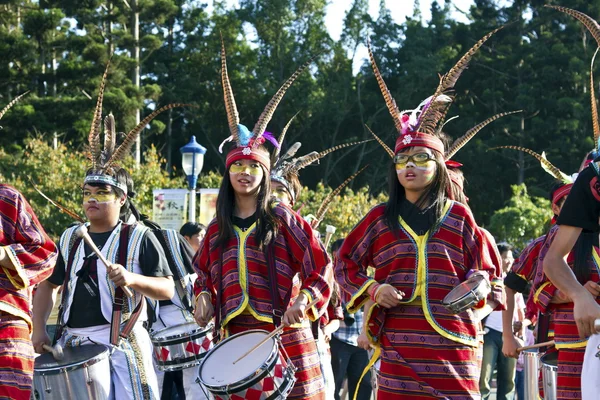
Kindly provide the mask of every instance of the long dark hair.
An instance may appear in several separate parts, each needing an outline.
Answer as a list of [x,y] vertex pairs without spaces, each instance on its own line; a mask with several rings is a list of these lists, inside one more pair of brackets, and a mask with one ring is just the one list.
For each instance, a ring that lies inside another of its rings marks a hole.
[[[263,177],[260,184],[257,198],[256,219],[257,223],[256,228],[256,239],[258,244],[261,249],[275,239],[279,231],[277,220],[272,208],[270,177],[269,173],[263,165],[259,164],[263,171]],[[227,169],[223,177],[219,191],[216,208],[216,217],[219,230],[219,234],[215,243],[216,247],[224,246],[228,240],[235,236],[232,219],[235,206],[235,195]],[[267,150],[261,146],[259,149]]]
[[[433,152],[436,170],[434,179],[421,195],[415,205],[421,209],[428,207],[433,207],[436,224],[441,219],[447,197],[446,190],[450,182],[449,181],[448,173],[442,155],[436,151]],[[389,169],[388,177],[389,197],[385,210],[385,215],[388,227],[392,231],[397,234],[399,229],[398,221],[400,214],[400,206],[406,198],[405,189],[400,183],[397,176],[395,165],[392,160]]]

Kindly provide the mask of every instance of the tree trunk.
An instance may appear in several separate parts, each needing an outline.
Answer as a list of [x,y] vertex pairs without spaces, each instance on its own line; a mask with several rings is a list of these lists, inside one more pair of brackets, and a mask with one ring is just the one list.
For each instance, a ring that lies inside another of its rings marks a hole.
[[[131,12],[131,30],[133,38],[133,46],[131,52],[131,57],[135,60],[135,65],[132,76],[132,81],[137,90],[140,91],[140,58],[139,35],[139,13],[137,0],[130,0]],[[141,160],[141,138],[142,132],[136,139],[135,146],[135,160],[136,168],[139,168]],[[135,112],[136,126],[140,121],[140,109],[138,108]]]

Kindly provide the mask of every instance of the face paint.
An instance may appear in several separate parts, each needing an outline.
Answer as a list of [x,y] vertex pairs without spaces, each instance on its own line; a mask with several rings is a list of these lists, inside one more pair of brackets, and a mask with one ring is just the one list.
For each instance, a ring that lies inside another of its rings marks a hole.
[[286,204],[290,204],[291,202],[291,196],[286,189],[282,187],[278,187],[271,190],[271,196]]
[[230,166],[229,172],[233,174],[247,173],[248,174],[254,176],[258,176],[262,173],[260,165],[256,164],[248,165],[244,165],[235,163]]
[[107,203],[116,200],[116,194],[114,193],[99,193],[93,194],[90,192],[84,192],[83,199],[83,203],[88,203],[92,201],[93,200],[98,203]]

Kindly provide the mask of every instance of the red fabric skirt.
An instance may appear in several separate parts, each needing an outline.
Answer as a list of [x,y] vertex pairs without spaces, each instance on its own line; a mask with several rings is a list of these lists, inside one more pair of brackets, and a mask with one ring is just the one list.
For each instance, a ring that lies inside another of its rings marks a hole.
[[402,305],[388,311],[381,340],[381,362],[377,395],[377,400],[404,399],[443,399],[450,398],[454,400],[480,399],[479,380],[481,365],[481,347],[475,348],[461,344],[441,336],[427,323],[420,305]]
[[[281,340],[284,348],[297,370],[295,375],[297,379],[293,389],[287,399],[296,399],[325,400],[325,386],[320,365],[320,360],[315,340],[313,336],[310,328],[292,329],[287,328],[281,335]],[[259,321],[250,315],[245,314],[234,318],[227,326],[230,335],[246,331],[252,329],[261,329],[269,331],[274,331],[274,324]]]
[[556,385],[557,389],[557,399],[582,399],[581,388],[581,376],[583,363],[586,347],[581,347],[579,348],[561,348],[558,352],[558,360],[557,381]]
[[29,327],[25,321],[16,317],[8,316],[0,316],[0,399],[29,400],[31,394],[34,363],[34,352],[30,337]]

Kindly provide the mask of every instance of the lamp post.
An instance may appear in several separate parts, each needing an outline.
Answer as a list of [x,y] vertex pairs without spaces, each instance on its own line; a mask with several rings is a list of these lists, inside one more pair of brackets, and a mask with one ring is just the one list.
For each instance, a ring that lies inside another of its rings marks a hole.
[[188,222],[195,222],[196,191],[197,179],[203,167],[204,155],[207,149],[196,142],[195,136],[192,136],[188,144],[187,144],[180,149],[182,156],[182,167],[187,178],[189,191],[189,205]]

